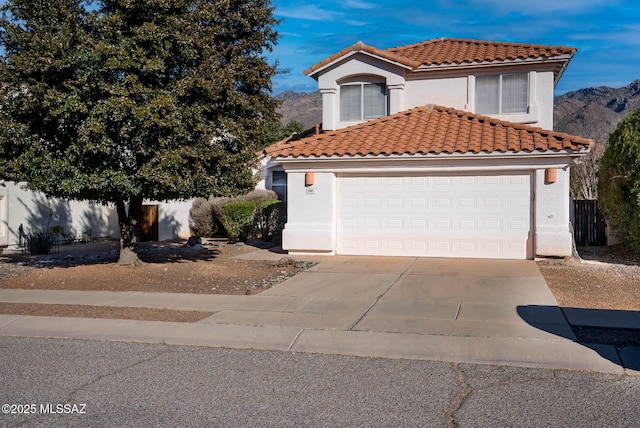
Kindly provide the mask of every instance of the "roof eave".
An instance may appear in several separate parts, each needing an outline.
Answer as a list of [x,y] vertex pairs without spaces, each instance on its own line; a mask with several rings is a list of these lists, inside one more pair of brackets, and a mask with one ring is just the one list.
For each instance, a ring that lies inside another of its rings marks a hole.
[[292,156],[271,158],[274,163],[293,163],[325,160],[342,161],[359,161],[363,160],[372,161],[405,160],[418,160],[453,159],[467,160],[476,159],[511,159],[527,157],[547,158],[552,157],[582,157],[587,155],[591,150],[592,144],[576,150],[550,150],[542,151],[538,150],[530,151],[522,151],[516,152],[512,151],[502,152],[484,152],[474,153],[470,152],[464,153],[445,153],[411,154],[351,155],[311,156],[307,157],[301,156],[294,157]]
[[382,56],[378,55],[362,50],[358,50],[351,52],[325,64],[315,69],[310,68],[303,73],[307,76],[311,77],[317,80],[317,76],[323,71],[334,66],[336,64],[340,62],[344,61],[353,56],[358,54],[362,54],[370,57],[404,69],[409,70],[415,69],[412,66],[395,61],[389,59]]
[[559,81],[567,67],[568,67],[569,63],[575,54],[575,50],[573,53],[564,55],[565,58],[560,68],[557,72],[554,73],[555,76],[554,81],[554,88],[556,87]]

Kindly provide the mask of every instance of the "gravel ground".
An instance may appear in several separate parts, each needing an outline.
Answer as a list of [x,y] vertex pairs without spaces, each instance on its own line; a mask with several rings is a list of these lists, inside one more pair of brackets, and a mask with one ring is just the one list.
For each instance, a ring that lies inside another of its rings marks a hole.
[[[59,252],[51,255],[27,257],[18,252],[7,252],[0,260],[0,288],[19,289],[132,291],[238,295],[256,294],[284,281],[316,263],[297,261],[284,255],[279,261],[236,260],[234,256],[256,251],[257,246],[228,244],[225,240],[209,240],[200,251],[186,247],[183,242],[142,244],[138,254],[145,263],[135,268],[115,265],[118,255],[118,241],[109,241],[61,246]],[[16,304],[0,303],[0,313],[26,315],[123,319],[181,322],[196,322],[211,315],[211,313],[141,308],[125,308],[79,305]]]
[[283,254],[281,259],[275,261],[253,260],[238,260],[233,257],[259,250],[255,246],[230,244],[222,240],[205,242],[203,249],[192,249],[181,242],[165,243],[146,243],[141,245],[139,256],[145,263],[139,267],[120,266],[115,263],[118,257],[118,241],[109,241],[61,246],[59,253],[45,256],[24,256],[16,252],[7,254],[0,259],[0,287],[14,289],[54,289],[77,290],[169,292],[204,294],[233,294],[237,295],[256,294],[291,277],[314,264],[295,260]]
[[536,262],[540,270],[560,306],[569,307],[640,311],[640,266],[624,248],[620,245],[608,247],[581,247],[577,249],[583,261],[574,258],[568,259],[547,259]]

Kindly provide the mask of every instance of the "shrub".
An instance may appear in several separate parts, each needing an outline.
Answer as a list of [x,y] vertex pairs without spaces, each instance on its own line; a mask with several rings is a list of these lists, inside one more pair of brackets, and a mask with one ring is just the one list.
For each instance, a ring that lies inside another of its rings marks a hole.
[[259,189],[255,189],[247,194],[235,198],[227,197],[211,197],[208,199],[199,198],[194,201],[190,213],[190,226],[193,234],[203,237],[207,237],[222,236],[229,233],[224,225],[222,207],[228,203],[244,201],[272,200],[277,201],[277,194],[271,190]]
[[229,235],[224,226],[222,211],[222,207],[227,204],[233,202],[238,202],[238,200],[234,198],[226,197],[219,197],[215,198],[210,198],[209,203],[211,204],[212,214],[212,229],[214,232],[214,236],[224,236]]
[[256,203],[252,201],[240,201],[238,202],[232,202],[228,203],[222,207],[222,219],[224,227],[232,240],[242,239],[246,237],[250,231],[252,225],[254,213],[256,209]]
[[212,197],[208,199],[199,198],[194,200],[190,213],[190,228],[194,235],[202,237],[212,237],[225,235],[226,233],[222,220],[222,206],[234,200],[233,198],[225,198],[227,197],[215,198]]
[[252,235],[266,241],[274,241],[279,242],[281,239],[282,230],[286,221],[286,204],[280,201],[270,199],[257,202],[253,223]]
[[202,198],[198,198],[193,201],[191,210],[190,211],[190,226],[191,230],[195,235],[203,237],[213,237],[215,232],[213,228],[214,219],[213,218],[213,209],[211,203],[206,199]]
[[246,201],[253,201],[272,200],[276,200],[278,199],[277,195],[274,191],[270,190],[262,189],[255,189],[250,192],[244,195],[237,197],[237,200]]
[[601,160],[598,176],[598,199],[606,217],[627,248],[634,253],[635,257],[640,261],[640,108],[630,114],[620,123],[615,131],[611,134],[608,146]]

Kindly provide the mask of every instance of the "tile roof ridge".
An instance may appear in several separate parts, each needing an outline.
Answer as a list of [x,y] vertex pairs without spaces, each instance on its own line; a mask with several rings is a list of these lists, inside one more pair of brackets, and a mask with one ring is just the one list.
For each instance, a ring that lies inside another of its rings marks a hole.
[[500,41],[466,38],[444,37],[439,37],[420,42],[388,48],[384,50],[392,52],[396,50],[403,50],[412,48],[426,46],[424,45],[446,42],[454,42],[476,44],[496,45],[505,46],[515,46],[541,48],[552,48],[576,51],[577,49],[562,45],[552,45],[536,43],[514,42]]
[[446,40],[451,40],[448,38],[443,37],[439,38],[436,38],[410,44],[393,47],[385,49],[387,51],[399,50],[404,49],[408,49],[416,47],[424,46],[425,45],[443,41]]
[[507,46],[527,48],[532,48],[552,50],[561,51],[568,51],[574,54],[577,52],[577,48],[575,48],[563,45],[555,45],[535,43],[516,42],[496,41],[477,40],[471,39],[458,39],[458,41],[463,42],[473,43],[480,44],[485,44],[497,46]]

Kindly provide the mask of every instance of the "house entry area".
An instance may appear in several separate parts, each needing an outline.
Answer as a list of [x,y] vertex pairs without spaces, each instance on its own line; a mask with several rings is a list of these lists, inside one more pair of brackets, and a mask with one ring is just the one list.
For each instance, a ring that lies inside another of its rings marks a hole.
[[143,205],[141,213],[140,234],[140,242],[154,241],[158,241],[159,234],[158,219],[158,205]]
[[531,173],[508,174],[401,176],[365,176],[343,175],[337,177],[337,253],[348,255],[367,255],[523,259],[533,258],[532,207],[532,192]]

